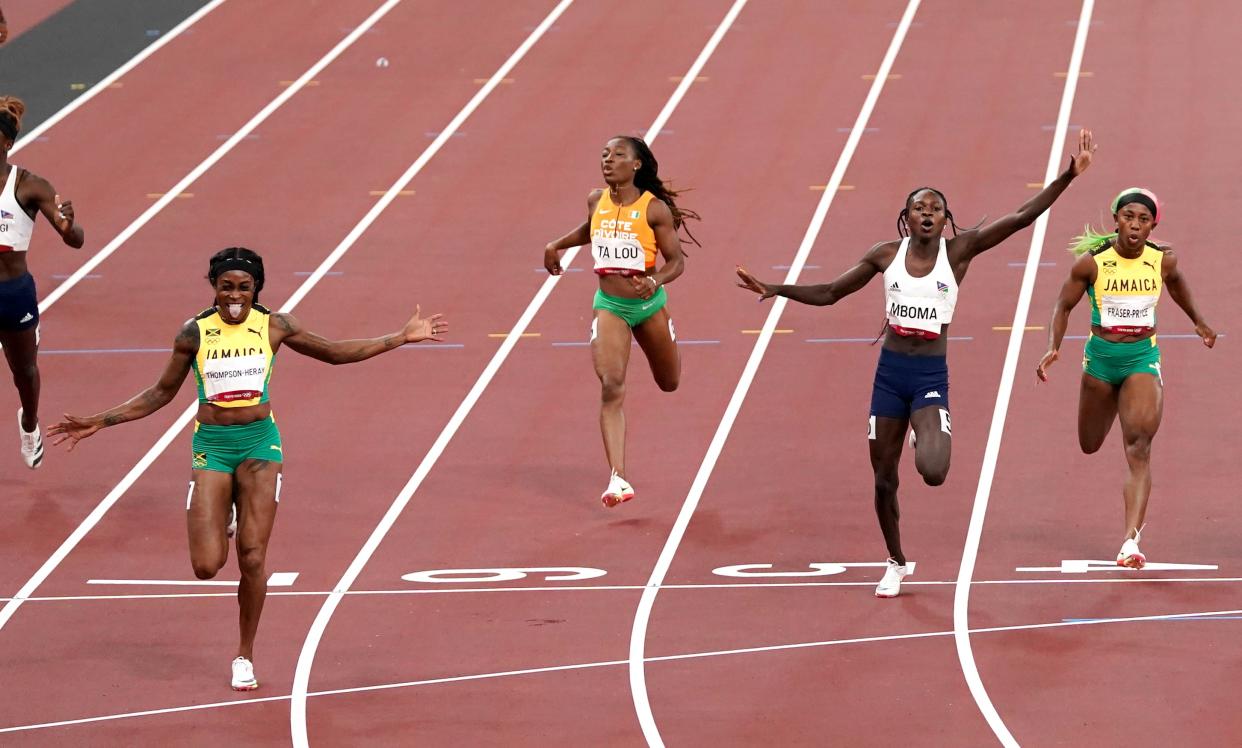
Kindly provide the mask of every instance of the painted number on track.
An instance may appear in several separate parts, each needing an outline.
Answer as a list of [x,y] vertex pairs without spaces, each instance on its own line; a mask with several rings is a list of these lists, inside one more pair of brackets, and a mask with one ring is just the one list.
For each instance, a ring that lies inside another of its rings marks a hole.
[[439,569],[414,572],[402,575],[403,580],[411,582],[440,583],[489,582],[505,582],[521,580],[532,574],[542,575],[545,581],[576,581],[600,577],[606,574],[605,570],[588,567],[522,567],[514,568]]

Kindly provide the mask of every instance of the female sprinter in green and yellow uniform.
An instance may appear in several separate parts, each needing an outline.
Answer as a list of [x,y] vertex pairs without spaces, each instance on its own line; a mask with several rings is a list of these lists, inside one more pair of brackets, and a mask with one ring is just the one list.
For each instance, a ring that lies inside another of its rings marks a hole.
[[1196,310],[1172,248],[1148,241],[1161,216],[1159,201],[1150,190],[1129,187],[1111,203],[1117,231],[1103,235],[1088,228],[1070,248],[1078,256],[1055,304],[1050,325],[1049,348],[1035,371],[1040,380],[1047,381],[1047,368],[1058,359],[1070,312],[1086,292],[1091,301],[1091,333],[1085,346],[1078,418],[1079,443],[1083,453],[1092,454],[1099,450],[1115,419],[1120,421],[1129,474],[1123,490],[1125,509],[1125,537],[1116,561],[1119,565],[1141,569],[1146,560],[1138,545],[1151,489],[1150,458],[1151,444],[1162,418],[1161,356],[1156,339],[1156,306],[1163,286],[1192,322],[1196,333],[1207,347],[1213,347],[1217,335]]
[[[680,276],[685,266],[678,231],[685,220],[699,215],[676,207],[676,194],[658,176],[658,163],[646,143],[638,137],[620,136],[610,139],[602,152],[601,169],[607,189],[591,191],[588,200],[588,219],[571,232],[545,246],[544,266],[553,276],[561,273],[559,251],[590,243],[600,287],[594,298],[591,344],[594,367],[601,384],[600,427],[612,476],[600,499],[609,508],[633,498],[635,492],[625,477],[625,420],[622,408],[632,338],[637,341],[647,358],[656,384],[667,393],[677,389],[680,377],[680,361],[672,321],[666,308],[667,296],[663,286]],[[664,256],[664,264],[656,269],[657,254]]]
[[70,441],[70,448],[99,429],[148,416],[172,401],[189,371],[194,373],[199,398],[192,448],[192,478],[186,505],[191,563],[198,579],[212,579],[227,561],[230,512],[236,503],[240,620],[240,643],[232,667],[232,689],[252,690],[258,687],[253,668],[253,645],[267,589],[265,555],[280,496],[283,447],[272,413],[268,390],[277,349],[283,344],[301,354],[333,364],[358,362],[404,345],[438,337],[448,327],[439,314],[423,319],[417,311],[400,332],[373,339],[329,341],[307,330],[290,314],[270,311],[257,303],[265,278],[261,256],[246,248],[227,248],[211,257],[208,276],[216,295],[213,306],[185,323],[175,340],[173,353],[158,382],[122,405],[89,417],[69,416],[49,429],[49,435],[59,435],[54,444]]

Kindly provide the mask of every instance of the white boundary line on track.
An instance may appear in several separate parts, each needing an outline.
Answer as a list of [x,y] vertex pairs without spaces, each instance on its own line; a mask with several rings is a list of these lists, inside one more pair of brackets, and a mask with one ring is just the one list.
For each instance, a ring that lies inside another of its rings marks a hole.
[[[648,657],[648,662],[663,662],[749,654],[756,654],[847,645],[948,637],[953,636],[955,631],[945,630],[783,644]],[[319,691],[306,694],[311,697],[343,695],[470,681],[627,665],[628,659],[520,669]],[[237,707],[292,699],[292,695],[282,695],[113,714],[53,722],[23,725],[0,728],[0,734],[26,731],[217,708]],[[1242,609],[1190,613],[1082,620],[991,627],[975,629],[971,633],[1000,633],[1118,623],[1157,622],[1242,615]]]
[[[641,591],[646,585],[590,585],[581,586],[445,588],[390,589],[372,590],[347,590],[340,593],[346,596],[410,595],[532,592]],[[1242,577],[1205,577],[1201,578],[1116,578],[973,580],[972,585],[1089,584],[1196,583],[1242,583]],[[236,593],[170,593],[48,596],[24,598],[24,603],[43,603],[89,601],[186,599],[191,598],[236,598]],[[702,590],[812,587],[817,588],[844,587],[874,587],[875,581],[850,582],[725,583],[715,584],[662,584],[660,589],[689,591]],[[314,597],[334,594],[332,590],[278,591],[268,591],[268,597]],[[902,586],[955,586],[958,582],[950,580],[934,581],[905,581]],[[1,603],[14,598],[0,598]]]
[[[93,528],[111,508],[165,450],[194,417],[197,405],[192,401],[146,454],[105,497],[15,595],[0,610],[0,631],[19,607]],[[428,147],[414,164],[384,195],[302,284],[278,311],[290,312],[349,249],[429,159],[438,151],[465,118],[460,113]],[[321,70],[326,61],[336,57],[402,0],[388,0],[352,32],[315,66],[310,69],[291,86],[290,90],[302,86]],[[474,95],[467,107],[477,106],[477,101],[491,91],[495,84],[490,83]],[[230,141],[244,137],[243,131],[238,131]]]
[[[1036,220],[1016,306],[993,416],[989,431],[954,595],[953,616],[956,648],[965,681],[980,711],[1004,748],[1015,748],[1019,745],[1006,726],[988,695],[977,668],[970,642],[969,617],[969,598],[973,574],[999,452],[1038,267],[1050,214],[1049,209]],[[1079,18],[1044,181],[1045,185],[1056,179],[1063,161],[1067,130],[1090,24],[1094,0],[1084,0]]]
[[[756,374],[787,301],[784,297],[776,297],[774,302],[672,529],[640,598],[631,632],[629,652],[629,679],[636,713],[648,745],[655,748],[664,746],[651,708],[645,680],[645,642],[650,615],[658,592]],[[785,279],[784,284],[794,283],[806,262],[889,74],[921,0],[909,0],[873,82]]]
[[[58,300],[119,248],[160,212],[266,120],[360,38],[402,0],[388,0],[280,94],[270,102],[227,140],[101,249],[87,260],[39,303],[38,308],[41,315]],[[317,281],[321,276],[311,276]]]
[[226,0],[212,0],[184,20],[92,87],[71,101],[50,117],[21,137],[10,151],[10,157],[23,148],[27,143],[34,142],[52,127],[92,99],[116,81],[176,38],[199,20],[223,3]]
[[[314,657],[327,625],[340,602],[416,492],[491,381],[562,276],[548,276],[414,472],[324,603],[312,624],[299,656],[295,670],[290,708],[291,732],[295,748],[309,747],[306,717],[306,700]],[[747,1],[736,0],[648,130],[643,138],[649,143],[654,141]],[[495,86],[573,0],[563,0],[508,62],[489,81],[488,86]],[[561,261],[562,267],[568,269],[580,248],[572,248],[564,254]]]

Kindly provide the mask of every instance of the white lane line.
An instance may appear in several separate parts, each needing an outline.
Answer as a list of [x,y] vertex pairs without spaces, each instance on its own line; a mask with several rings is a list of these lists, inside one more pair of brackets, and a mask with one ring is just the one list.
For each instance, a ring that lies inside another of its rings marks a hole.
[[[956,649],[965,680],[978,707],[1001,744],[1008,748],[1015,748],[1019,745],[1004,723],[993,704],[979,675],[969,639],[969,598],[972,578],[1013,385],[1050,211],[1046,211],[1035,222],[1018,301],[1016,306],[1002,374],[957,579],[953,611]],[[1070,115],[1090,25],[1094,0],[1084,0],[1079,19],[1045,177],[1044,184],[1054,181],[1062,165]]]
[[[558,276],[549,276],[483,371],[415,471],[375,528],[317,614],[299,652],[297,665],[293,673],[293,691],[289,709],[289,725],[295,747],[309,747],[306,716],[306,696],[315,654],[324,630],[343,597],[342,591],[349,589],[415,492],[491,380],[555,286]],[[439,150],[470,115],[504,79],[574,1],[561,0],[474,96],[432,143],[432,149]],[[380,200],[385,206],[391,202],[427,161],[421,157]],[[568,266],[578,251],[576,247],[564,255],[561,265]],[[316,271],[321,276],[324,267]]]
[[[0,610],[0,631],[25,600],[30,598],[38,587],[163,452],[194,417],[197,407],[197,402],[191,402],[146,454],[105,497],[53,554]],[[371,225],[380,213],[415,174],[416,170],[412,167],[385,194],[367,214],[302,284],[278,311],[290,312],[348,250],[365,229]],[[401,0],[389,0],[352,32],[346,40],[351,43]],[[447,129],[429,145],[415,165],[422,166],[429,154],[438,150],[464,118],[460,112]],[[462,111],[475,107],[479,101],[496,86],[488,84],[475,95]],[[310,79],[311,74],[316,71],[312,67],[292,88]]]
[[27,143],[34,142],[49,129],[92,99],[124,75],[172,41],[206,15],[222,4],[226,0],[212,0],[132,58],[89,89],[74,99],[57,112],[21,137],[10,151],[10,157],[22,149]]
[[[423,595],[526,592],[531,593],[600,591],[639,591],[645,589],[646,585],[567,585],[563,586],[529,587],[426,588],[408,589],[346,590],[339,593],[348,596]],[[1090,584],[1214,583],[1242,583],[1242,577],[1203,577],[1199,578],[1113,578],[973,580],[972,585]],[[235,593],[155,593],[142,594],[40,596],[25,598],[25,603],[131,600],[156,600],[223,597],[234,598]],[[666,584],[659,587],[663,590],[698,590],[814,587],[818,588],[841,587],[874,587],[875,581],[852,582],[796,582],[689,584]],[[335,593],[329,590],[270,591],[268,597],[325,597]],[[958,583],[952,580],[904,581],[903,586],[954,586]],[[0,598],[1,603],[13,598]]]
[[[651,611],[657,594],[719,456],[775,330],[787,300],[778,296],[774,302],[684,503],[640,599],[631,632],[629,677],[634,704],[645,738],[650,746],[664,746],[650,704],[645,681],[645,641]],[[785,279],[786,284],[794,283],[804,266],[855,151],[921,0],[910,0],[881,64]]]
[[[220,586],[235,587],[239,585],[239,581],[235,580],[156,580],[134,579],[87,579],[87,585],[130,586],[176,586],[205,587]],[[274,572],[268,577],[268,586],[285,587],[292,586],[298,575],[298,572]]]
[[[309,745],[306,724],[306,700],[313,661],[324,631],[336,608],[409,502],[469,413],[490,383],[562,276],[547,278],[442,431],[434,443],[322,606],[313,623],[301,650],[295,671],[290,711],[291,731],[295,748],[305,748]],[[654,141],[747,1],[736,0],[644,136],[648,144]],[[563,0],[535,31],[509,62],[489,80],[488,86],[496,85],[573,0]],[[572,248],[561,257],[562,268],[568,268],[580,248]]]
[[402,0],[388,0],[280,94],[261,110],[210,155],[169,190],[98,252],[91,257],[38,304],[39,313],[43,314],[61,297],[95,269],[168,205],[242,141],[261,124],[360,38]]
[[[628,659],[584,663],[539,667],[353,687],[310,692],[307,696],[318,697],[364,693],[460,682],[628,665]],[[952,630],[936,631],[827,640],[647,657],[647,662],[665,662],[847,645],[948,637],[955,635]],[[292,694],[257,698],[240,698],[236,700],[113,714],[53,722],[22,725],[0,728],[0,734],[201,710],[243,706],[292,699]],[[973,629],[971,633],[999,633],[1119,623],[1154,622],[1216,618],[1224,619],[1242,614],[1241,609],[1178,614],[1168,614],[1119,618],[1081,619],[1035,624],[1024,624]]]

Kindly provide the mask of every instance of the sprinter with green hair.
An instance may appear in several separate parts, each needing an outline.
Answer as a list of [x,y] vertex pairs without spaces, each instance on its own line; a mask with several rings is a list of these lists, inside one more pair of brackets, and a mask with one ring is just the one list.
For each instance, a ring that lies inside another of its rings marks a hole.
[[1138,545],[1151,489],[1150,448],[1162,417],[1161,355],[1156,339],[1156,307],[1163,286],[1192,321],[1195,332],[1209,349],[1215,344],[1216,334],[1196,309],[1172,248],[1149,240],[1162,215],[1158,198],[1151,191],[1136,187],[1123,190],[1111,204],[1116,231],[1107,234],[1088,227],[1071,244],[1070,251],[1077,257],[1055,303],[1049,328],[1049,348],[1035,370],[1040,381],[1047,381],[1047,369],[1058,359],[1070,312],[1086,293],[1091,301],[1091,332],[1085,347],[1079,402],[1078,431],[1080,448],[1089,455],[1098,451],[1116,419],[1120,421],[1129,474],[1124,486],[1125,536],[1116,562],[1123,567],[1142,568],[1146,560]]

